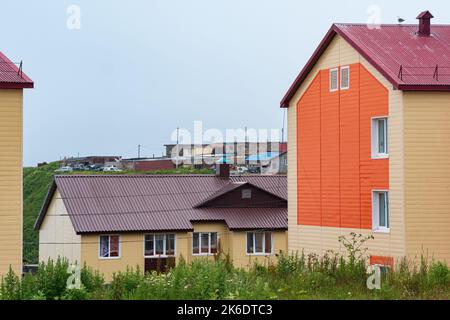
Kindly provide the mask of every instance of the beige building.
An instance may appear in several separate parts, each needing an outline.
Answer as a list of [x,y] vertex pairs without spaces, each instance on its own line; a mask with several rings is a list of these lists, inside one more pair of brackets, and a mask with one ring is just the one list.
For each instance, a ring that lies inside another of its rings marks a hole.
[[178,262],[181,257],[189,263],[194,259],[211,258],[219,252],[227,253],[236,267],[248,267],[255,262],[268,263],[275,260],[276,254],[287,249],[287,220],[286,177],[276,176],[221,177],[213,175],[178,176],[170,175],[121,175],[71,176],[56,176],[35,227],[39,232],[39,260],[44,262],[51,258],[66,257],[73,263],[86,264],[103,273],[107,279],[111,279],[113,273],[137,266],[144,271],[163,270]]
[[393,264],[397,258],[407,256],[414,259],[422,255],[450,263],[450,80],[448,59],[450,44],[450,25],[431,25],[432,14],[424,12],[418,17],[420,25],[382,25],[377,29],[361,24],[334,24],[281,102],[282,107],[288,108],[288,168],[288,211],[289,219],[288,248],[289,252],[302,250],[322,254],[327,250],[343,250],[337,238],[352,232],[374,236],[374,240],[368,242],[372,263]]
[[23,110],[23,88],[33,88],[33,82],[22,71],[21,67],[19,68],[2,53],[0,51],[0,277],[4,275],[8,272],[10,265],[17,274],[21,274],[22,270],[22,170]]

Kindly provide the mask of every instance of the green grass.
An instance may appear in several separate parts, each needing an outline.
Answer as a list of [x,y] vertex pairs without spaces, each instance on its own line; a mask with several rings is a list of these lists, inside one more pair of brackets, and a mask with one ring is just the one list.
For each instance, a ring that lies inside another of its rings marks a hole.
[[394,270],[383,276],[380,290],[369,290],[366,285],[366,258],[354,260],[330,253],[322,257],[314,255],[278,256],[276,263],[256,264],[248,270],[235,268],[227,256],[221,255],[214,260],[198,259],[188,264],[182,260],[167,273],[148,273],[144,275],[142,270],[129,268],[125,271],[116,273],[110,283],[105,283],[101,274],[85,266],[81,271],[81,285],[79,289],[69,289],[66,285],[69,275],[66,270],[70,264],[65,260],[50,261],[46,264],[41,264],[36,276],[26,275],[22,280],[11,271],[4,277],[0,285],[0,300],[15,299],[33,300],[40,299],[61,299],[80,300],[84,299],[119,300],[214,300],[218,299],[281,300],[327,299],[350,300],[362,299],[368,300],[427,299],[450,299],[450,270],[447,265],[438,262],[422,263],[417,267],[403,262]]
[[[24,255],[24,263],[31,264],[38,262],[38,232],[34,230],[34,224],[41,208],[54,176],[58,172],[54,172],[59,166],[58,162],[54,162],[39,168],[33,167],[27,167],[23,169],[23,233],[24,241],[23,245]],[[168,170],[162,170],[150,172],[134,171],[110,172],[74,171],[66,174],[93,174],[97,175],[110,174],[210,174],[214,171],[207,169],[196,169],[183,167],[178,169]]]

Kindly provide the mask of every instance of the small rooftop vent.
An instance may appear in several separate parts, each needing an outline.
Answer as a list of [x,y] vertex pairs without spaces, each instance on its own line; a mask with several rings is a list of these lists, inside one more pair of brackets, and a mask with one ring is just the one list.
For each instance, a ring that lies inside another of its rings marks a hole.
[[419,30],[418,32],[419,36],[423,36],[428,37],[431,35],[431,19],[435,17],[428,11],[423,11],[425,12],[420,13],[418,17],[417,18],[419,21]]

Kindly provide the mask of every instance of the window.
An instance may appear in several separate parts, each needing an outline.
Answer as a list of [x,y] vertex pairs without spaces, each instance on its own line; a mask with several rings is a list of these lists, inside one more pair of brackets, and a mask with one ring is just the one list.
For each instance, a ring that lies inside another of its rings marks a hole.
[[109,259],[118,258],[120,257],[121,249],[120,236],[118,235],[102,235],[100,236],[99,247],[99,257],[102,259]]
[[196,255],[203,255],[216,254],[218,251],[218,235],[216,232],[210,233],[201,233],[195,232],[197,233],[193,233],[193,254]]
[[247,232],[247,254],[252,255],[265,255],[272,254],[272,232]]
[[373,118],[372,121],[372,158],[376,159],[381,158],[387,158],[389,154],[388,149],[388,120],[387,116],[382,118]]
[[144,236],[144,256],[148,257],[149,256],[171,256],[175,255],[175,234],[149,234]]
[[389,231],[390,226],[389,207],[389,197],[387,191],[373,191],[372,201],[373,223],[373,229],[376,231]]
[[338,89],[338,69],[336,68],[330,70],[330,90],[331,92],[339,90]]
[[341,83],[340,89],[343,90],[349,89],[350,85],[350,73],[349,66],[344,66],[346,67],[342,67],[340,73],[340,85]]
[[252,195],[252,190],[250,189],[242,189],[242,199],[251,199]]

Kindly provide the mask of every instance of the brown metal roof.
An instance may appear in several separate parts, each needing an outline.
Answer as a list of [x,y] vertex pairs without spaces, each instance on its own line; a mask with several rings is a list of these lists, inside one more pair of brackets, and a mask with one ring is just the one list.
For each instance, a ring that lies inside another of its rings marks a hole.
[[287,229],[287,208],[216,208],[208,207],[196,208],[196,205],[227,189],[231,185],[239,185],[243,182],[249,183],[280,198],[280,201],[287,201],[287,182],[285,176],[250,176],[232,177],[225,179],[210,175],[63,175],[56,176],[34,228],[39,229],[44,218],[56,188],[60,191],[62,199],[66,207],[75,230],[78,233],[109,232],[158,231],[193,230],[192,221],[224,221],[230,229]]

